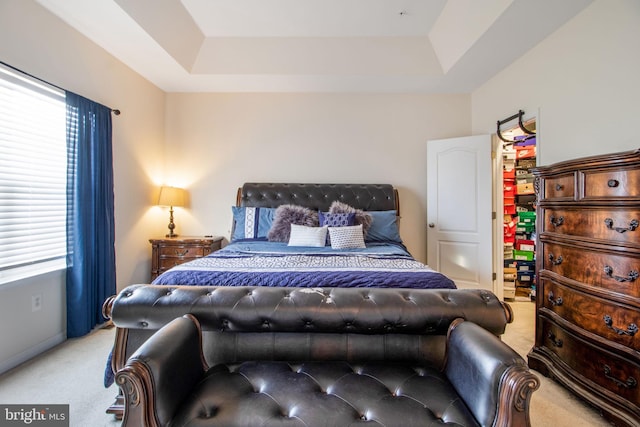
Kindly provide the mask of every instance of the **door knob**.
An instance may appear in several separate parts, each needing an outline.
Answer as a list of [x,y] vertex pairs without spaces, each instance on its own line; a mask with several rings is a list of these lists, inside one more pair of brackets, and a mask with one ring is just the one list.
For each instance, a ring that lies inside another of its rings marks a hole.
[[435,224],[433,223],[429,223],[428,226],[430,228],[434,228],[435,226]]

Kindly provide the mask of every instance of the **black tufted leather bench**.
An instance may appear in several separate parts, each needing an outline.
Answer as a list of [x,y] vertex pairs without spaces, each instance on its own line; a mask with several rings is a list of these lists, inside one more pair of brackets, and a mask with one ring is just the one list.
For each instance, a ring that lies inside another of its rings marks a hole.
[[503,333],[512,313],[490,292],[478,290],[440,290],[357,288],[320,288],[180,287],[137,285],[125,289],[105,305],[117,328],[114,364],[117,370],[116,379],[126,399],[123,426],[419,426],[527,426],[530,394],[538,387],[538,379],[530,373],[524,360],[495,336]]

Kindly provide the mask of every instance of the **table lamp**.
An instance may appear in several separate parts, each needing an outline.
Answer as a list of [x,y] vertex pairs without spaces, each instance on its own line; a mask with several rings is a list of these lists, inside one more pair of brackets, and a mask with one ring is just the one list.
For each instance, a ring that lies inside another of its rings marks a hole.
[[161,206],[170,206],[170,217],[168,226],[169,230],[169,234],[166,234],[166,237],[177,237],[178,235],[174,233],[175,226],[173,218],[173,207],[176,206],[180,207],[185,206],[186,194],[186,190],[180,188],[168,186],[161,186],[157,204]]

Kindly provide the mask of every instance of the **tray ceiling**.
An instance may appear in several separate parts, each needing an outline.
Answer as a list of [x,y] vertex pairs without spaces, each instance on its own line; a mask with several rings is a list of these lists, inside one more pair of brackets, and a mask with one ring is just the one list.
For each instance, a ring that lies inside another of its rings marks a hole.
[[471,92],[521,56],[585,8],[593,0],[203,0],[36,0],[42,5],[138,73],[166,92],[367,92],[466,93]]

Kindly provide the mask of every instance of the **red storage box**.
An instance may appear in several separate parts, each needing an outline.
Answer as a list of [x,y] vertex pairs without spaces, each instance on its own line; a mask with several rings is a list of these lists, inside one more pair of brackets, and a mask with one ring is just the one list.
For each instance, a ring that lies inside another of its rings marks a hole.
[[515,168],[507,170],[508,169],[503,170],[503,180],[508,180],[512,181],[515,180]]
[[532,158],[536,156],[536,149],[535,145],[531,145],[533,146],[528,146],[516,147],[516,158],[519,159],[523,159]]
[[535,241],[531,240],[516,240],[515,243],[515,247],[517,250],[528,251],[535,251]]

